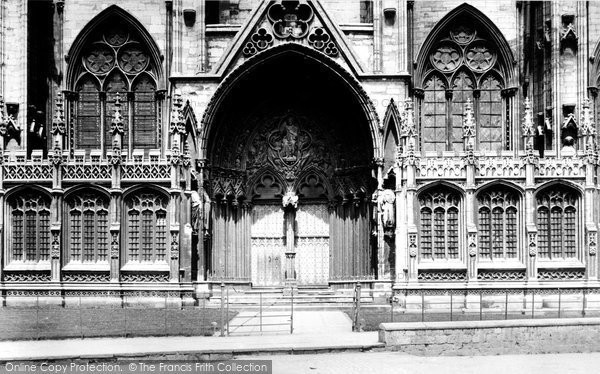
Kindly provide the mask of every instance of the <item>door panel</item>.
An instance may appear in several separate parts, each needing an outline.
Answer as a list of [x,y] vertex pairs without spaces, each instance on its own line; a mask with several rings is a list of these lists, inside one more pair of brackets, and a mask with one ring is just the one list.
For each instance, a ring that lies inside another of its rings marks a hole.
[[252,280],[253,286],[278,286],[282,285],[285,254],[284,225],[284,217],[282,209],[279,205],[255,205],[252,210],[251,246],[252,276]]
[[296,214],[296,256],[297,278],[299,285],[324,285],[328,283],[329,275],[329,213],[326,204],[308,204],[306,205],[300,205]]

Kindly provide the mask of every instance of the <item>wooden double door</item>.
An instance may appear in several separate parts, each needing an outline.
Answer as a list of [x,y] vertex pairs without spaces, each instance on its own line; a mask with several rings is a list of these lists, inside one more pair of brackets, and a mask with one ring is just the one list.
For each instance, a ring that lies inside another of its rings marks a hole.
[[329,278],[329,213],[326,205],[319,203],[300,204],[294,215],[294,232],[293,237],[286,237],[286,216],[280,204],[270,204],[254,205],[252,213],[251,244],[251,272],[253,287],[275,287],[283,285],[285,278],[286,245],[288,240],[293,240],[295,249],[295,274],[299,285],[327,285]]

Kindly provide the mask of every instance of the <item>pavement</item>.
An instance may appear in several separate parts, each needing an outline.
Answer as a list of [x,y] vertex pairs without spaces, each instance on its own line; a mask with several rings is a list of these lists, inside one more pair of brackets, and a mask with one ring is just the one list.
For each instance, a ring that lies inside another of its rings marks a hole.
[[429,357],[414,356],[397,352],[365,352],[359,353],[259,356],[252,356],[252,360],[272,360],[273,374],[303,374],[307,373],[314,374],[367,374],[371,373],[382,374],[390,373],[399,374],[451,374],[455,373],[464,374],[519,374],[523,373],[530,374],[590,374],[600,372],[600,353],[554,354],[530,355],[474,356],[451,356]]
[[[117,359],[141,359],[149,357],[153,359],[210,359],[273,360],[273,374],[284,373],[288,374],[301,373],[321,374],[338,373],[392,373],[403,374],[436,373],[485,374],[508,373],[514,374],[595,373],[600,371],[600,353],[482,356],[456,356],[422,357],[399,352],[384,351],[376,332],[351,333],[351,322],[345,313],[337,311],[299,311],[294,313],[294,334],[271,331],[267,327],[262,333],[254,326],[239,327],[237,331],[245,336],[103,338],[30,341],[0,341],[0,363],[21,360],[38,360],[51,361],[79,359],[93,361],[113,361]],[[231,321],[230,330],[235,329],[234,325],[245,321],[249,326],[262,316],[248,312]],[[281,314],[262,317],[264,322],[271,322],[275,325],[289,323],[289,316]]]
[[[257,331],[258,327],[251,327],[252,331],[245,331],[246,336],[152,337],[124,338],[98,338],[30,341],[0,341],[0,362],[16,360],[104,359],[128,357],[195,356],[205,355],[222,356],[283,353],[306,353],[355,350],[360,351],[384,347],[378,340],[378,332],[352,333],[351,322],[345,313],[338,311],[294,311],[294,333],[289,335],[289,324],[285,327],[287,332]],[[282,316],[275,318],[270,318],[270,322],[284,323],[290,317]],[[247,315],[232,320],[231,325],[249,319]],[[255,322],[260,316],[250,317],[250,322]],[[265,324],[269,318],[265,316]]]

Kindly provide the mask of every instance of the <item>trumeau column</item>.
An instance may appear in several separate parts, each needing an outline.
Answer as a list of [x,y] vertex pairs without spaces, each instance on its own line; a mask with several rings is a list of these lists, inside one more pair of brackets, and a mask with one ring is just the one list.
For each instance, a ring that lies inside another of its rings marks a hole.
[[298,204],[298,196],[293,191],[289,191],[283,196],[282,203],[285,213],[285,234],[286,238],[285,267],[285,280],[286,292],[293,293],[297,287],[296,270],[295,265],[296,249],[294,241],[295,233],[294,226]]
[[597,239],[597,223],[594,216],[595,209],[594,204],[596,203],[595,196],[596,191],[594,179],[598,158],[595,141],[596,135],[596,130],[592,112],[590,108],[590,100],[586,98],[582,102],[581,119],[579,128],[585,147],[586,156],[585,158],[586,174],[584,204],[585,224],[585,240],[584,253],[582,257],[586,259],[586,272],[588,280],[593,281],[598,281]]
[[535,165],[540,161],[535,155],[533,147],[533,138],[535,135],[535,130],[530,98],[526,98],[524,104],[524,112],[525,114],[522,125],[522,134],[524,138],[525,150],[524,160],[526,172],[525,197],[525,217],[527,242],[526,253],[522,254],[526,258],[527,278],[529,282],[533,282],[537,281],[537,256],[538,252],[537,245],[537,228],[535,222],[536,205],[534,200],[535,182]]
[[378,186],[373,198],[375,219],[377,230],[377,279],[382,281],[385,273],[385,264],[384,255],[385,251],[384,244],[384,224],[381,219],[382,215],[381,206],[380,202],[382,198],[383,186],[383,167],[384,161],[382,157],[378,157],[374,160],[377,170],[377,178]]
[[467,237],[467,251],[466,255],[467,267],[467,274],[469,282],[477,281],[477,231],[475,215],[475,167],[477,163],[477,158],[474,152],[476,133],[476,125],[472,105],[469,98],[465,105],[463,125],[463,134],[465,155],[464,160],[466,171],[466,194],[465,198]]

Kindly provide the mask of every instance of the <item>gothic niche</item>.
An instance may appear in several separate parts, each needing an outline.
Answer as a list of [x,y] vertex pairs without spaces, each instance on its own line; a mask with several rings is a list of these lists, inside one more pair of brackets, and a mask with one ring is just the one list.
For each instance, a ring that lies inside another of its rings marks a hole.
[[575,106],[573,105],[563,105],[564,120],[561,129],[561,139],[562,147],[561,154],[564,156],[574,156],[576,151],[578,132],[578,127],[575,118],[574,112]]

